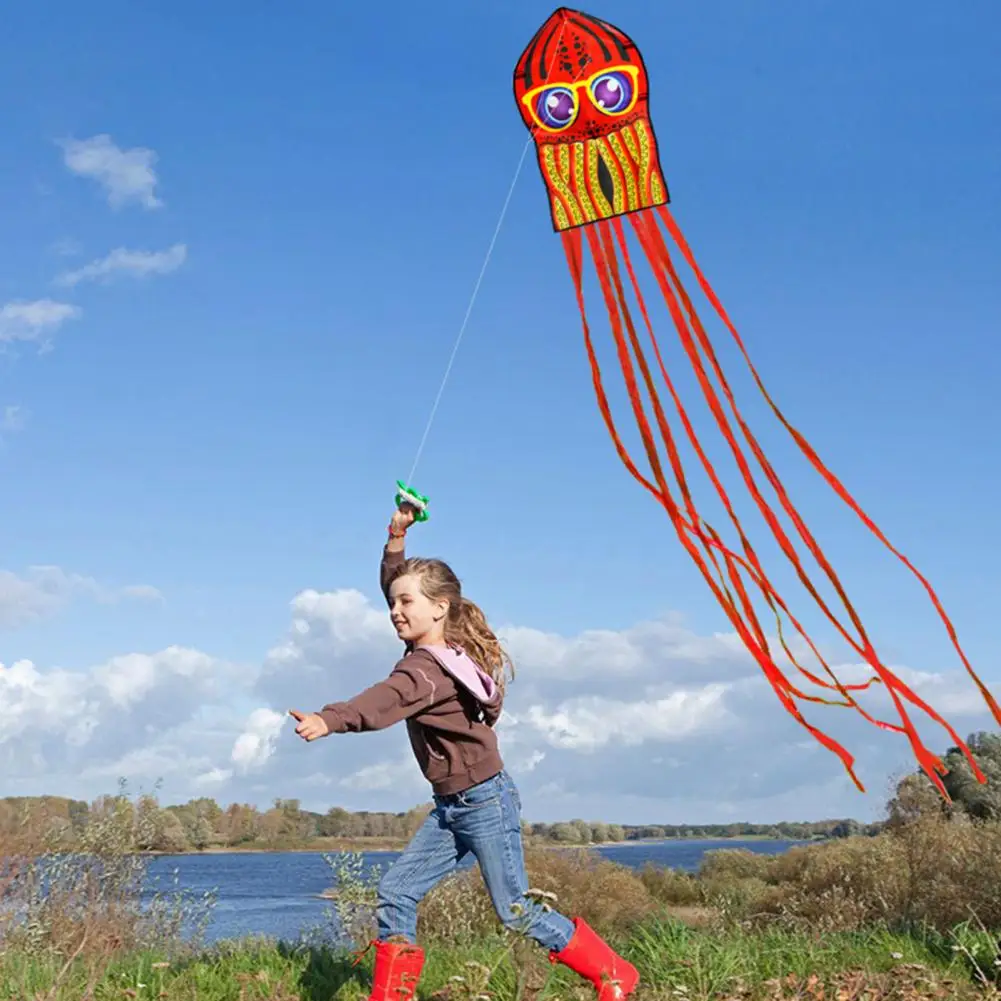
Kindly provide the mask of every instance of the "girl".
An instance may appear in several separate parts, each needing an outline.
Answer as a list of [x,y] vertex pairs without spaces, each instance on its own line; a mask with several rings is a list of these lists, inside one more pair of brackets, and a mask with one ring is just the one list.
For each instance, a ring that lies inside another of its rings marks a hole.
[[569,919],[526,896],[528,888],[521,836],[521,804],[517,789],[504,768],[493,727],[501,715],[508,658],[479,608],[462,596],[460,583],[450,568],[440,560],[404,557],[404,535],[414,520],[414,509],[404,503],[393,515],[381,565],[381,585],[390,609],[390,619],[407,650],[388,678],[347,701],[328,705],[316,714],[290,713],[297,721],[296,733],[308,742],[329,734],[378,730],[405,720],[414,754],[432,788],[434,808],[405,851],[382,878],[378,890],[376,957],[372,1001],[412,1001],[425,956],[416,943],[417,907],[422,898],[471,852],[477,861],[498,916],[506,927],[525,933],[549,950],[550,961],[562,963],[594,983],[600,1001],[620,1001],[635,990],[639,977],[635,967],[617,955],[581,918]]

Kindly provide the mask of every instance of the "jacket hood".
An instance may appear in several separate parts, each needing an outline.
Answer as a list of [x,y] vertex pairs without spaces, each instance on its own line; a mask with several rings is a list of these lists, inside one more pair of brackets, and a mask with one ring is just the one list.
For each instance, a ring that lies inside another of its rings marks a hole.
[[485,706],[495,705],[500,701],[501,695],[499,688],[493,679],[470,657],[461,648],[445,645],[425,645],[415,648],[429,653],[450,676]]

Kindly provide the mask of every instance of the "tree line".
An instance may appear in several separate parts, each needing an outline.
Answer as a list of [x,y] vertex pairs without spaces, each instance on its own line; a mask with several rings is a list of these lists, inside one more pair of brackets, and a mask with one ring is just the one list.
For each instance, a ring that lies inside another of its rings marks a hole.
[[[33,827],[42,826],[55,845],[71,848],[91,821],[113,810],[131,810],[139,849],[175,854],[210,849],[291,848],[332,841],[386,845],[407,842],[426,817],[431,804],[419,805],[403,813],[351,812],[335,805],[323,813],[303,810],[298,799],[277,799],[264,811],[251,804],[234,803],[224,806],[207,796],[176,805],[161,806],[155,794],[129,798],[122,789],[117,796],[103,796],[92,802],[52,796],[0,798],[0,831],[10,830],[30,816]],[[625,825],[576,819],[557,823],[522,823],[527,842],[575,845],[670,839],[764,838],[805,840],[875,833],[879,825],[864,825],[852,819],[780,823],[765,825],[740,822],[702,825]]]

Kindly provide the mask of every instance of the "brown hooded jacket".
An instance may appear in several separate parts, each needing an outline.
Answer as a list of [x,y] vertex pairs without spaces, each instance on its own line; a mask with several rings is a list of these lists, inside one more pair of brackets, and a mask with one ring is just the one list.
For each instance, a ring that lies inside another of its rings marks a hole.
[[[421,647],[403,656],[388,677],[347,701],[327,705],[319,712],[332,734],[380,730],[405,720],[414,754],[435,795],[454,795],[495,776],[503,767],[493,726],[501,716],[503,697],[495,682],[461,650],[444,647]],[[389,582],[405,559],[404,553],[384,549],[380,570],[381,587],[388,601]]]

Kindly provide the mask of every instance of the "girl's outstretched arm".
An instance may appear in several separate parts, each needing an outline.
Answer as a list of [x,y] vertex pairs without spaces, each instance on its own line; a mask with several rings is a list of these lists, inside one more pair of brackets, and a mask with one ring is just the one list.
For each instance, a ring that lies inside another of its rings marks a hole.
[[328,704],[316,714],[325,725],[329,733],[363,732],[384,729],[426,710],[443,696],[442,672],[434,660],[424,650],[406,657],[399,662],[389,677],[344,702]]
[[442,668],[424,650],[406,657],[398,663],[388,678],[370,687],[347,701],[328,704],[318,712],[306,714],[296,710],[289,710],[289,714],[297,721],[296,733],[308,742],[333,734],[382,730],[426,710],[447,694]]

